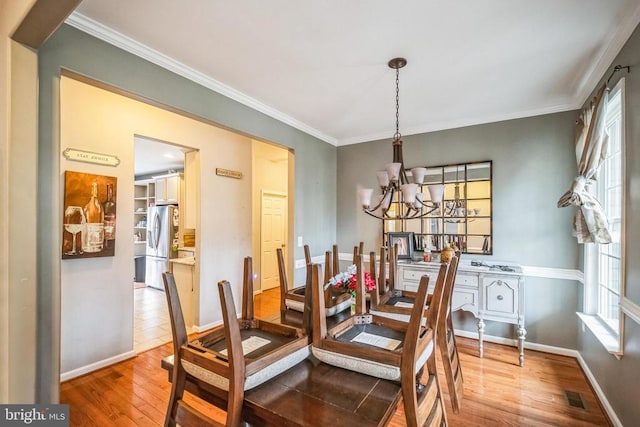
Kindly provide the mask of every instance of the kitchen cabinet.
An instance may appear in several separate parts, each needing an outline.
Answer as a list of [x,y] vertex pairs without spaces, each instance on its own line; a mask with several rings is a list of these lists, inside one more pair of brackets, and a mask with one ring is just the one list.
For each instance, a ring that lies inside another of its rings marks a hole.
[[183,192],[184,181],[182,172],[168,175],[158,176],[154,177],[155,187],[155,204],[158,205],[177,204],[181,204],[181,196]]
[[134,255],[137,256],[145,255],[147,211],[148,207],[155,205],[155,182],[152,180],[139,180],[134,182],[134,227],[133,231],[134,249]]
[[184,227],[188,229],[197,229],[198,214],[200,207],[199,201],[200,193],[200,159],[198,150],[185,153],[185,162],[184,185],[185,190],[184,201],[184,206],[180,206],[183,214],[184,222]]
[[185,325],[188,329],[192,328],[195,319],[194,314],[194,279],[195,259],[192,257],[187,257],[183,258],[175,258],[170,260],[171,272],[173,273],[184,318]]
[[[526,335],[525,323],[524,280],[521,267],[514,265],[501,265],[493,263],[494,268],[487,266],[474,266],[461,262],[458,268],[453,292],[451,310],[462,310],[472,313],[478,320],[477,325],[479,344],[479,356],[483,358],[483,342],[485,327],[485,321],[495,321],[517,325],[517,334],[520,366],[524,365],[524,343]],[[429,291],[432,292],[436,282],[439,267],[438,263],[419,262],[398,265],[396,282],[402,290],[417,291],[420,279],[424,274],[429,276]]]

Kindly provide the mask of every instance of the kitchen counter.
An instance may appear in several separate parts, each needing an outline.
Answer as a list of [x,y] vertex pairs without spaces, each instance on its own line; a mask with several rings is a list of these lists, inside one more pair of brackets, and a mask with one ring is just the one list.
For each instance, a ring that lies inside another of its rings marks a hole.
[[190,266],[194,266],[195,264],[195,257],[191,256],[192,257],[173,258],[169,260],[170,263]]

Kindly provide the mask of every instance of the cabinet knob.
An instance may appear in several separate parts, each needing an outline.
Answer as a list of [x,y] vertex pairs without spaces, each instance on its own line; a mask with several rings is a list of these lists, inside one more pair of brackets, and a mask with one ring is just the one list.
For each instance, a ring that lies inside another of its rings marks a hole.
[[497,298],[499,300],[503,300],[503,296],[502,295],[498,295]]

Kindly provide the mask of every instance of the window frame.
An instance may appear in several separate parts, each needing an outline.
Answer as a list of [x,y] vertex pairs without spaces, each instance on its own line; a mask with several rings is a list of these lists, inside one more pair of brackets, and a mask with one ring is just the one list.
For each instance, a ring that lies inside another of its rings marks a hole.
[[[610,91],[609,99],[620,93],[620,153],[621,160],[620,175],[621,194],[620,219],[620,276],[619,299],[617,307],[618,313],[618,331],[611,327],[607,320],[600,315],[600,285],[599,259],[601,251],[598,244],[584,244],[584,301],[583,312],[578,314],[584,323],[609,352],[619,359],[623,354],[624,330],[624,314],[621,307],[621,303],[625,296],[625,273],[626,269],[625,262],[625,199],[626,187],[625,183],[626,143],[625,79],[621,78]],[[603,181],[598,181],[598,185],[590,190],[596,195]],[[599,170],[598,175],[600,180],[605,179],[606,174],[604,170]],[[604,203],[599,194],[599,202]],[[610,118],[607,114],[606,119],[609,123]]]

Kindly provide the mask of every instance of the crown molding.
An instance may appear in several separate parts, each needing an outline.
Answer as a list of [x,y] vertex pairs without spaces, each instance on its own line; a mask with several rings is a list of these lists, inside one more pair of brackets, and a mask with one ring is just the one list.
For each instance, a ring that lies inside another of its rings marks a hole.
[[[487,124],[504,121],[529,117],[575,110],[581,107],[582,104],[569,103],[567,104],[560,104],[542,108],[515,112],[497,114],[472,118],[459,119],[447,121],[434,122],[427,125],[404,129],[402,135],[407,136],[426,133],[477,125]],[[388,139],[390,142],[393,134],[390,128],[389,132],[372,134],[342,139],[338,139],[338,146],[342,146]]]
[[229,98],[264,114],[332,145],[337,146],[337,139],[326,134],[237,90],[145,45],[134,40],[100,23],[75,11],[66,19],[65,23],[97,38],[135,55]]
[[[635,9],[623,14],[621,21],[617,26],[618,31],[613,34],[598,58],[585,73],[578,86],[573,102],[578,108],[582,108],[589,96],[604,77],[606,71],[614,65],[613,62],[640,22],[640,2],[635,5]],[[631,64],[621,64],[625,66]]]

